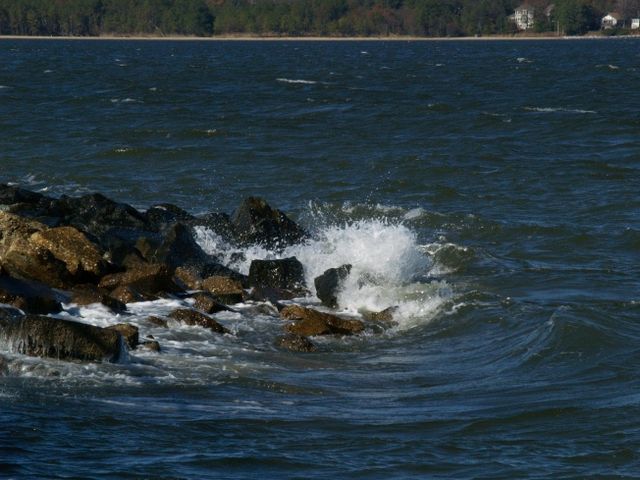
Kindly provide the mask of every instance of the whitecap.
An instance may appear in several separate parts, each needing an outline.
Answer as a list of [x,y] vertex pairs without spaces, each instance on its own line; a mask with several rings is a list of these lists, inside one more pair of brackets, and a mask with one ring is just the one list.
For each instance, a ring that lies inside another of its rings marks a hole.
[[573,109],[558,107],[524,107],[524,110],[539,113],[555,113],[560,112],[565,113],[588,114],[596,114],[597,112],[592,110],[580,109]]
[[319,83],[317,81],[301,79],[276,78],[278,79],[275,79],[279,82],[287,83],[292,84],[308,84],[310,85]]

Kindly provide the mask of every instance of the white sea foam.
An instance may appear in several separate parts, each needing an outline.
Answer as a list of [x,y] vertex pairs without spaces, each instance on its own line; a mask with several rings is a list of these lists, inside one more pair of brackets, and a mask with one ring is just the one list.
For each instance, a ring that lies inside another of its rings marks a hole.
[[559,107],[524,107],[524,110],[533,112],[542,113],[551,113],[562,112],[566,113],[587,114],[596,114],[597,112],[592,110],[576,109],[571,109]]
[[301,79],[278,78],[277,78],[276,80],[279,82],[287,83],[292,84],[315,84],[319,83],[317,81]]
[[[379,311],[389,307],[398,307],[398,317],[400,328],[413,326],[431,320],[441,306],[452,294],[451,287],[444,282],[424,282],[433,267],[432,260],[420,245],[416,233],[401,223],[376,218],[331,225],[318,229],[313,238],[303,243],[286,248],[283,252],[277,253],[260,246],[252,246],[243,251],[242,256],[219,236],[204,227],[196,228],[196,239],[206,252],[217,256],[223,263],[247,274],[252,260],[295,256],[304,266],[306,283],[315,295],[314,279],[328,269],[350,264],[352,269],[338,296],[338,302],[345,312],[355,314],[362,310]],[[411,219],[423,214],[417,209],[407,213]]]

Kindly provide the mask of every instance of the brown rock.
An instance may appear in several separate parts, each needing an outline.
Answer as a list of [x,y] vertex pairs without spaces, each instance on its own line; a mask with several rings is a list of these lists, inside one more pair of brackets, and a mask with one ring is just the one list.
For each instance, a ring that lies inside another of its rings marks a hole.
[[139,343],[139,330],[136,326],[126,323],[120,323],[105,328],[113,330],[121,334],[125,341],[127,345],[130,349],[134,349]]
[[10,348],[13,352],[34,356],[55,358],[67,360],[72,359],[90,361],[117,361],[121,353],[120,334],[115,331],[77,322],[33,315],[17,317],[0,313],[0,332],[8,341]]
[[96,303],[100,303],[108,307],[115,313],[121,313],[127,310],[124,302],[112,297],[105,291],[91,285],[86,285],[81,288],[75,289],[72,293],[72,302],[82,306]]
[[125,304],[138,302],[145,301],[156,300],[158,296],[152,295],[143,295],[132,288],[128,286],[119,286],[110,293],[109,296]]
[[188,325],[200,326],[211,330],[217,333],[230,333],[228,329],[227,329],[212,318],[198,311],[189,309],[178,309],[171,313],[169,317]]
[[227,304],[239,303],[243,301],[244,297],[244,291],[241,282],[224,276],[212,276],[205,279],[202,283],[202,288],[211,293],[221,302]]
[[155,326],[166,328],[168,327],[168,323],[167,320],[154,316],[149,316],[148,318],[147,316],[147,321]]
[[296,352],[313,352],[317,350],[316,346],[308,339],[302,335],[292,334],[288,334],[280,337],[276,340],[276,345],[280,348]]
[[177,292],[179,289],[172,279],[172,275],[169,269],[166,265],[158,264],[139,264],[122,273],[111,274],[103,277],[98,287],[114,290],[118,287],[125,286],[129,287],[144,295],[153,295],[168,292]]
[[154,340],[146,340],[139,344],[137,348],[142,348],[155,352],[160,352],[161,348],[159,342],[158,342]]
[[236,311],[217,301],[216,297],[211,294],[205,292],[201,292],[196,294],[191,297],[195,300],[194,305],[195,308],[204,312],[204,313],[211,314],[216,313],[222,311]]
[[96,245],[91,242],[83,233],[71,226],[64,226],[35,232],[29,239],[35,246],[45,249],[51,252],[55,258],[65,263],[67,269],[71,275],[81,278],[87,276],[97,279],[107,273],[108,265],[103,258],[103,254]]
[[176,268],[175,272],[175,276],[177,280],[187,288],[193,290],[200,290],[202,287],[202,280],[203,280],[199,274],[198,269],[194,267],[181,267]]
[[285,329],[290,333],[306,336],[325,335],[331,334],[348,335],[360,333],[364,330],[364,323],[358,320],[340,318],[340,317],[296,305],[290,305],[280,311],[281,316],[286,319],[295,321],[285,326]]
[[393,323],[393,318],[394,314],[398,309],[397,305],[396,307],[389,307],[383,310],[378,312],[369,311],[365,310],[359,312],[366,321],[374,322],[387,323]]
[[42,314],[56,313],[62,311],[62,306],[50,289],[44,285],[36,282],[20,280],[6,276],[0,276],[0,303],[8,304],[20,309],[27,313]]

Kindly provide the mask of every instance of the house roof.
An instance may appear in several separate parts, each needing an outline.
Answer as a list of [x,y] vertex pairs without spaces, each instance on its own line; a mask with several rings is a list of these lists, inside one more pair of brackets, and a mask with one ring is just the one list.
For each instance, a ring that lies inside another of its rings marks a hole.
[[618,12],[610,12],[604,17],[611,17],[617,20],[620,20],[624,18],[623,15]]

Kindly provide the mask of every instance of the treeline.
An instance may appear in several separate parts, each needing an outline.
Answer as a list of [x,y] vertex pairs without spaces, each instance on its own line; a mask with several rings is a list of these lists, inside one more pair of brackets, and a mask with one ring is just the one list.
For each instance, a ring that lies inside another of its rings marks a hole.
[[[57,36],[134,35],[191,35],[202,36],[233,34],[308,36],[320,35],[343,36],[376,36],[399,35],[432,36],[465,36],[515,33],[516,27],[509,17],[523,0],[0,0],[0,34]],[[638,0],[530,0],[526,3],[535,6],[535,31],[557,31],[567,34],[580,34],[600,27],[600,18],[607,12],[640,3]],[[547,9],[553,2],[553,9]]]

